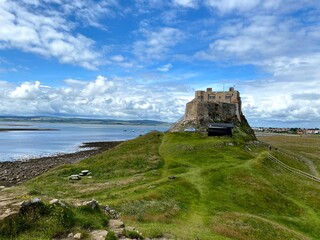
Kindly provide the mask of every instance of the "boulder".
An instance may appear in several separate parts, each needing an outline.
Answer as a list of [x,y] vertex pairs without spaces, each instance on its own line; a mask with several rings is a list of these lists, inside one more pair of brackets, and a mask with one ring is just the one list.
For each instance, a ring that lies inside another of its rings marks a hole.
[[99,202],[93,199],[92,200],[84,202],[83,204],[82,202],[82,206],[90,207],[92,209],[98,209],[99,207]]
[[59,199],[54,199],[50,201],[49,204],[51,205],[58,204],[59,203]]
[[80,180],[81,178],[78,174],[74,174],[74,175],[69,176],[69,180]]
[[119,218],[119,214],[115,211],[117,210],[112,209],[107,205],[105,208],[105,212],[108,216],[110,219],[117,219]]
[[122,220],[118,219],[111,219],[108,224],[108,226],[112,229],[119,228],[123,228],[124,226],[124,222]]
[[81,173],[82,174],[85,176],[89,174],[91,172],[88,170],[82,170]]
[[27,201],[25,201],[21,202],[20,206],[23,208],[28,207],[31,205],[33,205],[41,202],[41,199],[37,198],[34,198],[34,199]]
[[77,233],[72,237],[75,239],[81,239],[82,235],[81,233]]
[[50,201],[49,204],[52,205],[60,205],[62,207],[66,207],[66,204],[61,201],[62,200],[56,199],[54,199]]
[[93,231],[90,233],[91,237],[90,239],[93,240],[104,240],[106,237],[108,233],[108,231],[104,230],[96,230],[94,231]]

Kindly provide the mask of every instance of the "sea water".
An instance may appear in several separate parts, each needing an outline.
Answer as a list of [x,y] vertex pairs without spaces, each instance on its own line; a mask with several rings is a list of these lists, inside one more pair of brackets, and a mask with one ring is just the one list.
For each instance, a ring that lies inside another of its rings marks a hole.
[[[87,142],[118,141],[129,140],[154,130],[160,131],[164,131],[168,130],[169,126],[132,125],[118,125],[96,124],[85,124],[63,123],[39,123],[21,122],[17,123],[9,122],[1,122],[0,128],[24,128],[47,129],[54,129],[54,131],[50,130],[40,131],[14,131],[0,132],[0,161],[11,161],[22,160],[39,157],[48,156],[64,153],[69,153],[79,151],[81,144]],[[18,126],[11,126],[15,124]]]

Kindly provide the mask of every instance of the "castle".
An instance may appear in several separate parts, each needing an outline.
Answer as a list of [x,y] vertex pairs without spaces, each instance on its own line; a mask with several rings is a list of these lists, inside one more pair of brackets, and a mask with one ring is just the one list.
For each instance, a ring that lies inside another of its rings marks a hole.
[[242,113],[241,106],[241,100],[239,91],[235,90],[234,87],[230,87],[228,91],[212,91],[212,88],[207,88],[206,91],[199,90],[195,92],[195,98],[191,101],[186,104],[186,108],[185,113],[183,119],[176,123],[170,130],[174,132],[177,131],[182,131],[187,128],[194,128],[201,131],[203,130],[206,131],[209,126],[220,124],[230,124],[234,126],[249,126],[245,117]]
[[231,87],[230,86],[229,91],[215,92],[212,91],[212,88],[207,88],[207,90],[205,91],[196,91],[195,94],[195,99],[192,101],[206,102],[225,103],[234,104],[235,108],[235,114],[240,122],[241,120],[241,102],[240,93],[233,88],[235,87]]

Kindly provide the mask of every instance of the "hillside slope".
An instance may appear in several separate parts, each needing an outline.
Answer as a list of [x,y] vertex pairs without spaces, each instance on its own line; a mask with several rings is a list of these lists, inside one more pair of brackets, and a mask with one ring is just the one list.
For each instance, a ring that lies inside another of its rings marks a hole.
[[[320,235],[320,184],[291,174],[268,160],[265,147],[257,142],[246,142],[244,135],[236,134],[233,138],[225,137],[209,137],[195,133],[162,133],[154,132],[122,144],[109,151],[72,165],[62,166],[12,190],[25,192],[44,199],[60,198],[70,203],[74,203],[93,198],[104,204],[108,204],[121,213],[121,218],[128,224],[134,226],[142,232],[145,237],[166,237],[170,239],[310,239],[317,239]],[[75,182],[70,182],[67,177],[84,169],[89,169],[92,173],[92,178],[85,178]],[[17,239],[29,239],[30,231],[21,234]],[[303,168],[303,163],[297,161],[294,165]],[[43,239],[50,237],[44,230]]]

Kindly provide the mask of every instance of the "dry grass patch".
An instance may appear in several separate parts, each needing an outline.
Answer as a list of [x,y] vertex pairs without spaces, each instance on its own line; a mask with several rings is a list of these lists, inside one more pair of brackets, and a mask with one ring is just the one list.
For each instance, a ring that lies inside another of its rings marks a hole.
[[212,227],[215,232],[223,236],[231,238],[235,238],[241,240],[256,240],[254,239],[267,240],[271,239],[274,240],[307,240],[311,238],[277,223],[261,217],[256,215],[234,212],[230,213],[220,213],[214,218]]

